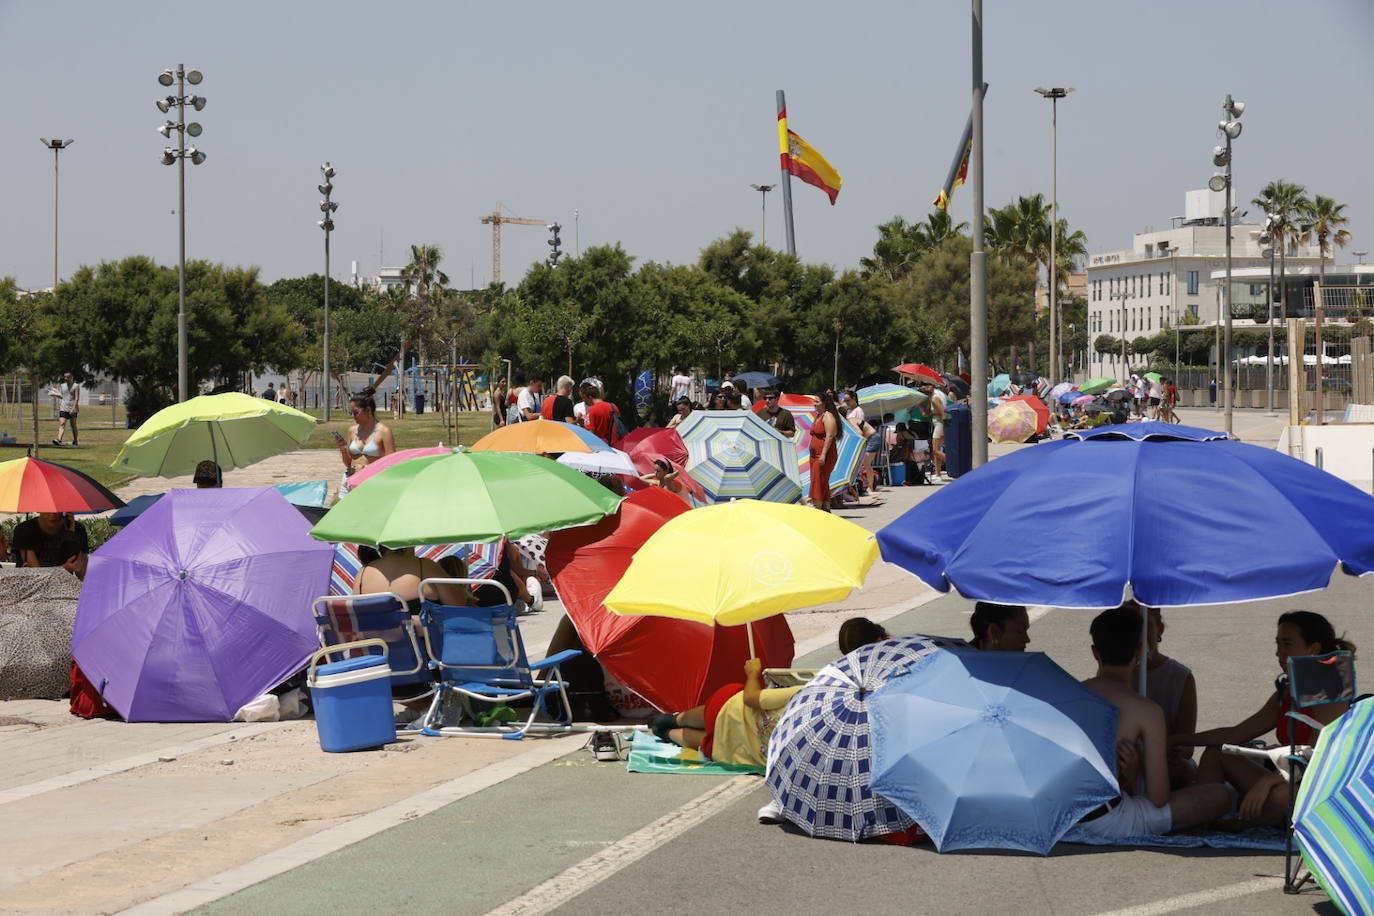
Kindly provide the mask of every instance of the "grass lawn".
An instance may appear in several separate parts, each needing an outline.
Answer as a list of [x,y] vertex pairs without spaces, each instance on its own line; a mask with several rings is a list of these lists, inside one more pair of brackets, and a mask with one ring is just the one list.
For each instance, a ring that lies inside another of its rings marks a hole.
[[[108,487],[115,488],[132,479],[129,475],[118,473],[110,469],[120,448],[132,433],[124,427],[123,409],[118,407],[113,426],[109,407],[83,408],[79,422],[80,448],[51,446],[49,442],[56,436],[57,420],[39,417],[40,458],[75,468],[87,474]],[[445,432],[441,413],[428,413],[418,416],[409,412],[401,421],[393,420],[388,412],[379,418],[392,429],[398,449],[439,445],[470,445],[491,429],[490,412],[458,413],[458,440],[454,442],[450,431]],[[329,424],[319,423],[303,448],[336,448],[329,431],[336,430],[345,435],[353,420],[347,412],[335,411]],[[7,431],[26,447],[32,442],[32,419],[27,417],[21,424],[11,416],[0,417],[0,431]],[[0,448],[0,460],[24,457],[26,448]],[[309,411],[319,417],[322,411]]]

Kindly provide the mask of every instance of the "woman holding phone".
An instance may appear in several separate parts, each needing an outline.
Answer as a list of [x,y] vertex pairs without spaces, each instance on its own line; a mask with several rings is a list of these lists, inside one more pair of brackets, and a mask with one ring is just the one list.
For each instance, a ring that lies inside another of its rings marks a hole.
[[349,410],[354,420],[348,431],[347,438],[337,432],[332,433],[342,458],[345,469],[339,492],[341,498],[348,493],[349,478],[353,472],[395,451],[394,437],[390,428],[377,420],[373,387],[366,387],[350,399]]

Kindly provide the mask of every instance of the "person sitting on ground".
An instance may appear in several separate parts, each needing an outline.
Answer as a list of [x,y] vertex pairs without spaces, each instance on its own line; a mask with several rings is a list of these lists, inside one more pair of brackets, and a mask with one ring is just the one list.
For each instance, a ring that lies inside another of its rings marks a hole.
[[[1317,738],[1316,729],[1288,719],[1291,697],[1287,681],[1287,661],[1291,657],[1324,655],[1336,651],[1356,651],[1353,643],[1337,636],[1331,623],[1321,614],[1304,610],[1294,610],[1279,616],[1276,635],[1276,658],[1283,673],[1275,683],[1275,690],[1257,712],[1237,725],[1190,734],[1170,735],[1169,744],[1179,746],[1202,746],[1206,748],[1198,765],[1198,784],[1231,785],[1239,794],[1239,826],[1277,825],[1285,823],[1288,815],[1290,792],[1284,771],[1267,769],[1245,757],[1222,753],[1221,744],[1246,744],[1273,730],[1280,746],[1288,746],[1292,737],[1297,745],[1314,746]],[[1337,702],[1304,708],[1303,713],[1324,726],[1331,723],[1348,709],[1349,703]]]
[[982,650],[1016,652],[1023,652],[1030,643],[1029,628],[1030,624],[1027,610],[1024,606],[999,604],[991,602],[978,601],[969,622],[973,633],[972,647]]
[[[766,765],[768,741],[781,718],[787,703],[804,685],[779,688],[764,688],[762,661],[752,657],[744,664],[745,682],[724,685],[713,692],[704,705],[675,714],[668,713],[657,716],[651,723],[652,732],[662,740],[701,751],[704,756],[717,762],[758,766]],[[886,630],[864,618],[853,618],[840,625],[839,647],[845,655],[863,645],[887,638]]]
[[[1160,608],[1147,608],[1147,642],[1149,654],[1146,666],[1147,696],[1161,707],[1165,717],[1166,735],[1196,732],[1198,702],[1195,678],[1188,667],[1159,651],[1158,647],[1166,628]],[[1197,767],[1192,758],[1193,748],[1182,745],[1171,745],[1168,750],[1168,763],[1171,789],[1182,788],[1196,781]]]
[[1221,785],[1197,785],[1170,793],[1164,715],[1158,704],[1135,693],[1131,678],[1140,656],[1141,615],[1135,608],[1123,606],[1100,613],[1091,623],[1092,652],[1098,663],[1097,674],[1082,683],[1118,709],[1116,741],[1121,795],[1089,812],[1079,822],[1079,827],[1099,837],[1111,839],[1162,834],[1210,822],[1224,813],[1229,805],[1229,794]]
[[197,463],[192,479],[193,484],[197,489],[214,488],[222,488],[223,484],[222,470],[216,462],[210,459],[206,459]]
[[46,567],[62,567],[83,580],[88,564],[89,542],[86,528],[69,513],[41,512],[15,526],[12,539],[13,558],[16,566],[33,568]]
[[693,410],[692,402],[684,397],[678,399],[675,405],[675,412],[666,425],[668,429],[676,428]]
[[653,460],[654,470],[650,473],[641,475],[640,480],[648,485],[660,487],[676,494],[681,494],[685,488],[683,484],[678,480],[679,474],[666,459],[658,457]]

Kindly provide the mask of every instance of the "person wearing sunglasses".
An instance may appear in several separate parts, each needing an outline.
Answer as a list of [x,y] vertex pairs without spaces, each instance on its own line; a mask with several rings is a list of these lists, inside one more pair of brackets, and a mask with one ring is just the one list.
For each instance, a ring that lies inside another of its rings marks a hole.
[[795,434],[796,428],[795,418],[792,412],[780,406],[780,394],[776,388],[769,388],[764,390],[764,408],[760,415],[763,420],[773,427],[781,434],[790,438]]

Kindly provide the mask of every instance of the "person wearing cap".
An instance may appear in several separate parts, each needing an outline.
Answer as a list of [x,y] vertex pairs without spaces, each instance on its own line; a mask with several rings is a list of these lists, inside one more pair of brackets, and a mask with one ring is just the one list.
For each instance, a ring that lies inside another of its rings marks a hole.
[[191,480],[197,489],[212,488],[221,488],[223,484],[221,470],[218,464],[209,458],[198,462]]
[[776,388],[766,388],[764,392],[764,410],[759,414],[762,419],[784,436],[791,437],[795,434],[796,428],[795,418],[792,412],[780,406],[780,394]]

